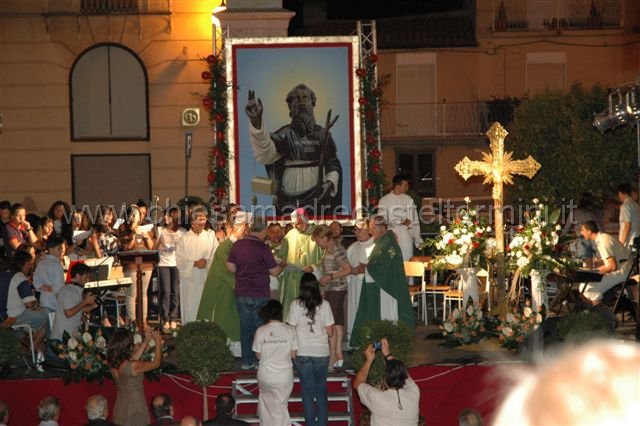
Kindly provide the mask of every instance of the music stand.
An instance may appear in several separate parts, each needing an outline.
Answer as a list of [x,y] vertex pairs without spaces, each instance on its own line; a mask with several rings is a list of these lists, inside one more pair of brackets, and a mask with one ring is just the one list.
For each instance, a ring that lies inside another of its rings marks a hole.
[[136,322],[139,333],[144,330],[143,305],[142,301],[143,295],[143,283],[142,278],[143,274],[142,267],[142,263],[151,263],[155,266],[159,260],[159,252],[156,250],[131,250],[133,251],[119,252],[119,257],[120,261],[123,266],[132,264],[136,264],[136,311]]

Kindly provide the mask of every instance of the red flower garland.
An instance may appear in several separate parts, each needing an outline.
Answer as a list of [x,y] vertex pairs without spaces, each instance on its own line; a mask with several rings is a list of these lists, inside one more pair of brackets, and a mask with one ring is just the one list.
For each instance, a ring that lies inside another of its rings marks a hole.
[[226,139],[228,123],[227,96],[227,82],[224,58],[221,51],[214,55],[210,55],[203,59],[208,69],[201,73],[201,77],[209,84],[209,89],[206,95],[202,95],[202,103],[209,113],[209,121],[215,136],[215,144],[210,151],[208,159],[208,170],[207,181],[211,198],[210,202],[215,205],[220,205],[227,196],[229,184],[228,168],[229,154],[229,145]]
[[364,188],[368,197],[368,204],[367,209],[371,212],[375,209],[382,194],[384,179],[381,160],[382,154],[378,147],[378,141],[380,133],[379,124],[379,107],[382,103],[383,87],[387,84],[389,79],[388,74],[376,79],[376,64],[379,58],[374,54],[369,54],[364,60],[361,68],[356,69],[356,75],[360,78],[362,94],[358,101],[360,105],[360,110],[364,123],[365,135],[364,133],[366,168]]

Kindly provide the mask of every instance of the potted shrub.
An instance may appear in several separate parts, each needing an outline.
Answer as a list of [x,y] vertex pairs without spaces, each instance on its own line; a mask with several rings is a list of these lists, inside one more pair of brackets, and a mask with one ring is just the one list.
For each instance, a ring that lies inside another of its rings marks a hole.
[[207,321],[197,321],[186,324],[178,333],[175,342],[175,348],[178,367],[192,376],[192,381],[203,389],[203,417],[208,419],[208,401],[206,387],[217,381],[221,372],[230,370],[233,365],[233,357],[227,345],[227,338],[224,332],[217,324]]

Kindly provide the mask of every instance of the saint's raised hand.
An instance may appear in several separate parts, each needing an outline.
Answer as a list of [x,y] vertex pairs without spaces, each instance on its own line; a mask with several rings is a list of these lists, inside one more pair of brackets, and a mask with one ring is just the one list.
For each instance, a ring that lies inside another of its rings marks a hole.
[[262,125],[262,120],[263,106],[260,98],[256,99],[255,95],[255,91],[249,89],[248,96],[248,101],[245,110],[246,113],[251,122],[252,126],[257,129],[261,129]]

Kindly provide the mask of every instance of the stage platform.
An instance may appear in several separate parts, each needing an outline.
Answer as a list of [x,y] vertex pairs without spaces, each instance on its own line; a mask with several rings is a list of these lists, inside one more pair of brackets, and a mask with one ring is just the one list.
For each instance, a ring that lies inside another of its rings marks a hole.
[[[464,408],[473,408],[480,412],[486,420],[490,418],[500,398],[502,387],[500,383],[499,366],[465,365],[424,365],[410,367],[410,374],[421,389],[420,411],[429,426],[443,426],[456,425],[458,412]],[[62,411],[60,424],[66,426],[81,426],[87,422],[83,404],[87,397],[99,393],[105,395],[112,409],[116,394],[115,384],[109,379],[102,384],[81,382],[77,384],[64,385],[62,378],[24,379],[0,380],[0,398],[9,404],[12,425],[30,425],[38,423],[37,405],[41,398],[50,395],[58,397],[61,403]],[[187,375],[166,374],[161,376],[159,381],[145,381],[145,393],[148,401],[155,394],[162,392],[169,394],[173,398],[177,419],[187,414],[202,417],[203,390],[192,383]],[[210,416],[213,417],[215,412],[215,395],[225,392],[230,392],[233,379],[238,375],[246,376],[247,372],[232,372],[223,375],[216,384],[207,388]],[[359,418],[362,409],[356,395],[354,402],[355,410],[355,419]],[[527,368],[521,365],[515,368]]]

